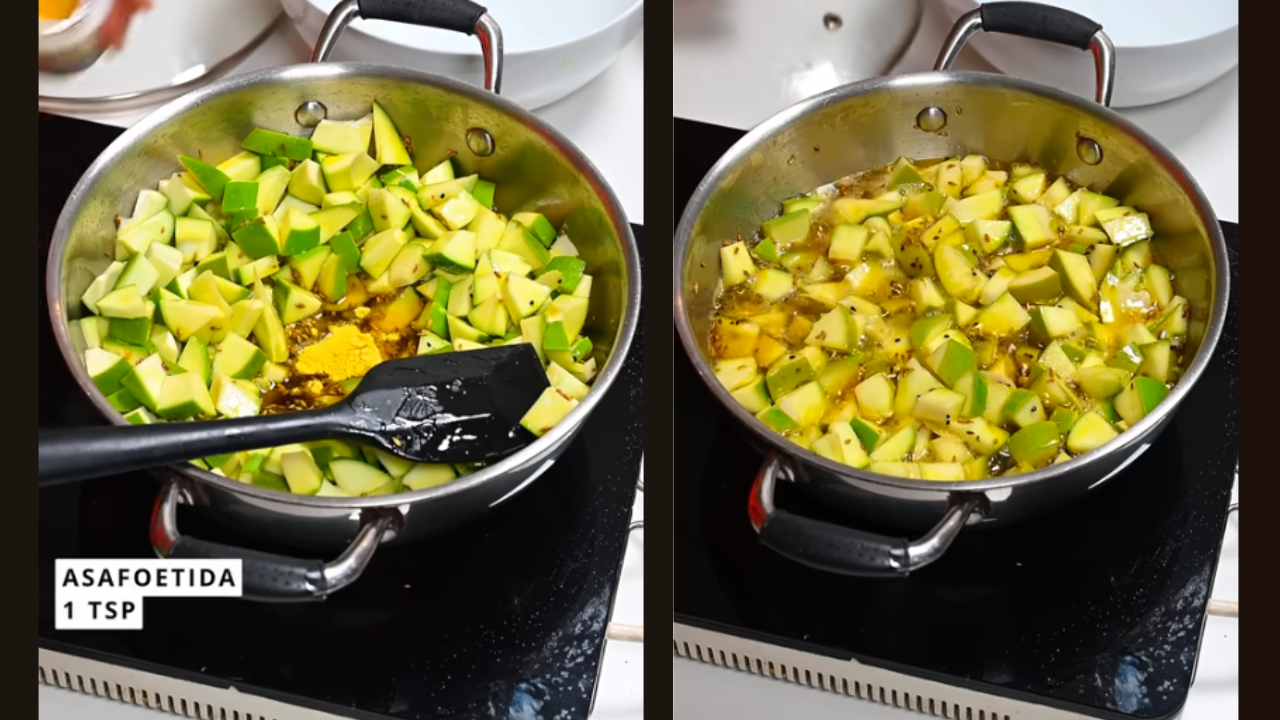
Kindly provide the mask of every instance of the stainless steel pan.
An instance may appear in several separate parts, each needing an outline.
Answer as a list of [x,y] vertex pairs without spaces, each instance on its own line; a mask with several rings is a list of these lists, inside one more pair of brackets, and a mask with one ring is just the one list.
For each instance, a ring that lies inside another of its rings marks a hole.
[[[501,462],[441,487],[389,496],[356,498],[307,497],[265,490],[185,465],[171,469],[157,501],[150,536],[160,556],[244,558],[247,597],[291,602],[321,598],[355,580],[381,542],[417,538],[471,520],[531,483],[564,451],[619,373],[639,319],[640,279],[637,248],[619,201],[593,166],[567,139],[527,112],[497,95],[503,67],[500,29],[483,8],[465,0],[345,0],[336,7],[318,40],[312,64],[270,69],[221,80],[162,107],[122,135],[92,165],[70,195],[55,229],[48,262],[48,302],[57,343],[77,383],[109,422],[124,423],[87,376],[68,322],[81,314],[79,298],[91,280],[110,261],[116,215],[128,215],[137,191],[175,172],[179,154],[227,157],[239,151],[239,140],[257,126],[299,132],[325,118],[350,119],[366,114],[374,98],[392,114],[424,162],[455,152],[454,162],[468,173],[479,173],[497,182],[499,211],[538,210],[556,224],[564,222],[594,278],[588,328],[601,369],[592,391],[564,421],[539,441]],[[484,53],[487,91],[412,69],[353,63],[324,63],[343,27],[357,16],[435,26],[478,36]],[[340,554],[331,562],[268,555],[182,536],[175,522],[179,503],[192,504],[245,535],[299,548]]]
[[[872,79],[832,90],[794,105],[749,132],[711,170],[696,189],[676,232],[673,257],[675,324],[686,351],[711,392],[769,454],[751,497],[751,518],[763,543],[796,560],[831,572],[873,576],[900,576],[938,559],[966,524],[1000,525],[1052,511],[1110,479],[1149,447],[1204,371],[1224,326],[1228,289],[1226,244],[1209,203],[1187,172],[1162,144],[1108,108],[1115,70],[1111,43],[1098,24],[1069,12],[1035,3],[989,3],[958,20],[939,55],[934,72]],[[1179,276],[1178,291],[1192,302],[1190,366],[1178,385],[1155,411],[1104,448],[1035,472],[970,482],[931,482],[878,475],[826,460],[777,435],[740,407],[715,379],[709,360],[709,327],[720,270],[718,252],[722,239],[751,234],[775,212],[781,200],[900,157],[932,158],[977,153],[1002,161],[1028,161],[1149,211],[1160,252]],[[1091,51],[1097,62],[1097,95],[1094,104],[1058,90],[1008,76],[949,70],[965,41],[978,31],[1013,33]],[[798,516],[774,505],[773,492],[778,480],[789,481],[851,515],[916,533],[915,538],[881,536]]]

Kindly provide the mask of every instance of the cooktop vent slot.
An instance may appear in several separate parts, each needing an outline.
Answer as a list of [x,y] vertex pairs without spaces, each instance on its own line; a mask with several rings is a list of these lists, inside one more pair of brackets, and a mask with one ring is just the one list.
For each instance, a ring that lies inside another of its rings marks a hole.
[[1073,720],[1085,716],[1054,708],[1017,701],[972,690],[929,681],[863,664],[784,648],[675,623],[673,631],[673,656],[740,671],[840,695],[916,712],[928,716],[950,720],[1022,720],[1033,717],[1048,720]]
[[39,684],[170,713],[175,716],[197,720],[340,720],[339,716],[290,705],[250,693],[249,689],[225,688],[140,671],[41,648],[39,652],[38,673]]

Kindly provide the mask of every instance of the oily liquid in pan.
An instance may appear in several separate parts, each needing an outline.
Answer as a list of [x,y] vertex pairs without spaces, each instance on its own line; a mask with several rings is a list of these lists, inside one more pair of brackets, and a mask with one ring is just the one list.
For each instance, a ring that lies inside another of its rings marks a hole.
[[[727,288],[722,284],[717,293],[710,342],[713,360],[722,361],[742,353],[742,344],[736,344],[733,328],[716,329],[717,322],[748,323],[759,318],[785,316],[788,324],[764,329],[760,332],[760,344],[769,348],[756,356],[761,373],[815,344],[810,334],[816,322],[833,307],[831,297],[824,300],[800,292],[804,285],[814,283],[841,283],[860,263],[828,261],[827,256],[835,226],[849,221],[832,207],[837,198],[877,198],[888,191],[894,164],[853,175],[821,188],[806,197],[821,198],[823,203],[812,210],[807,238],[777,246],[778,263],[759,258],[760,242],[772,241],[764,230],[749,240],[740,236],[734,240],[749,248],[757,268],[786,269],[793,273],[797,287],[779,300],[759,294],[752,279]],[[881,373],[896,383],[901,394],[903,374],[925,369],[908,365],[909,361],[927,365],[929,360],[911,342],[911,328],[922,316],[953,312],[952,305],[922,313],[912,307],[919,298],[912,293],[916,276],[926,276],[939,285],[940,277],[932,259],[934,246],[921,259],[920,248],[908,248],[938,220],[949,213],[945,208],[940,212],[924,213],[923,226],[906,233],[900,216],[894,221],[890,243],[896,262],[885,261],[882,266],[887,269],[888,287],[884,293],[872,298],[883,306],[884,322],[868,320],[868,329],[875,323],[878,331],[865,333],[860,346],[850,352],[824,350],[820,363],[839,362],[855,354],[861,356],[860,368],[846,381],[823,386],[827,404],[821,424],[786,428],[765,424],[804,447],[810,447],[821,434],[815,429],[837,418],[846,422],[859,414],[855,389],[862,381]],[[1071,350],[1074,361],[1080,361],[1084,351],[1101,353],[1101,357],[1088,357],[1083,364],[1108,366],[1101,374],[1111,378],[1119,374],[1109,366],[1128,368],[1132,373],[1130,379],[1152,374],[1143,367],[1140,346],[1126,339],[1139,335],[1141,340],[1169,341],[1167,370],[1154,373],[1161,381],[1163,392],[1174,384],[1185,366],[1184,335],[1167,337],[1164,329],[1170,300],[1166,291],[1158,299],[1130,274],[1123,279],[1110,276],[1131,265],[1120,265],[1120,259],[1138,256],[1122,255],[1129,247],[1140,247],[1144,264],[1160,266],[1151,272],[1164,272],[1163,262],[1149,235],[1146,239],[1121,247],[1107,264],[1108,274],[1097,280],[1094,312],[1105,314],[1105,328],[1083,321],[1081,330],[1066,336],[1054,336],[1052,343]],[[975,332],[971,320],[960,339],[979,349],[975,371],[1001,374],[1009,386],[997,389],[997,398],[1003,403],[1012,391],[1021,399],[1037,395],[1034,418],[1042,422],[1041,433],[1052,416],[1061,433],[1051,433],[1053,446],[1066,450],[1070,429],[1084,415],[1101,414],[1111,421],[1112,428],[1101,430],[1108,435],[1124,431],[1131,424],[1115,414],[1114,399],[1084,392],[1073,377],[1058,377],[1059,367],[1068,375],[1075,367],[1062,364],[1060,349],[1046,348],[1050,343],[1043,337],[1036,339],[1029,324],[1015,332],[989,338]],[[974,448],[966,449],[946,438],[939,447],[921,436],[904,459],[907,463],[880,464],[871,471],[906,473],[903,467],[918,462],[933,463],[963,460],[966,464],[964,476],[939,476],[925,479],[977,479],[1014,472],[1025,472],[1048,463],[1040,458],[1034,465],[1016,460],[1005,441],[994,452],[976,452]],[[1053,227],[1059,235],[1045,245],[1022,247],[1018,232],[1012,231],[1004,245],[989,252],[970,252],[976,270],[989,277],[1004,263],[1005,254],[1062,249],[1085,255],[1096,246],[1074,236],[1063,235],[1063,229],[1078,231],[1074,221],[1055,217]],[[988,162],[985,171],[1005,174],[1001,186],[1008,197],[997,218],[1001,221],[1009,220],[1008,207],[1021,204],[1034,204],[1042,194],[1047,199],[1056,179],[1047,175],[1035,201],[1015,197],[1010,188],[1016,180],[1045,171],[1030,165]],[[949,414],[936,424],[923,423],[926,438],[932,428],[935,440],[953,434],[966,440],[974,432],[953,424]],[[869,418],[879,429],[881,444],[908,424],[900,411],[887,418]],[[1019,303],[1036,313],[1038,304],[1074,307],[1090,315],[1064,292],[1061,296]],[[1025,424],[1011,422],[1009,415],[996,412],[984,416],[1013,435]],[[922,176],[935,178],[939,163],[959,160],[931,159],[912,163]],[[968,400],[973,401],[971,384],[961,388],[953,382],[943,384],[932,378],[928,389],[947,388],[967,390]],[[933,189],[933,183],[902,187],[906,197]],[[1147,337],[1138,327],[1158,326],[1159,338]],[[857,433],[870,453],[875,434]],[[985,297],[980,304],[975,298],[965,298],[980,312],[991,303]],[[744,403],[737,393],[734,397],[760,418],[753,398]],[[812,448],[821,455],[838,443],[822,437],[823,450]],[[1046,384],[1059,380],[1070,401],[1064,402],[1056,387]],[[1056,372],[1050,375],[1037,365],[1041,359]],[[840,443],[856,442],[847,431],[840,435]],[[1093,231],[1110,245],[1110,239],[1096,226]],[[965,423],[972,416],[984,417],[980,411],[963,414]],[[1070,458],[1064,451],[1050,461],[1057,462]],[[1153,384],[1147,378],[1138,381],[1145,389]],[[824,368],[814,366],[814,377],[821,376]],[[954,243],[960,229],[947,233]],[[735,390],[722,375],[721,380],[731,392]],[[783,351],[788,354],[775,361],[776,353]],[[977,177],[964,184],[968,187],[976,184]],[[904,234],[908,238],[902,246],[898,242]],[[724,241],[722,246],[733,246],[735,241]],[[971,196],[957,192],[958,200]],[[1082,439],[1076,447],[1091,445]],[[1047,264],[1039,261],[1031,271]],[[944,293],[948,301],[960,299]],[[1076,186],[1068,187],[1075,198]],[[1056,196],[1066,196],[1060,187]],[[1025,442],[1029,432],[1016,442]],[[955,322],[951,331],[961,330]],[[1173,274],[1167,273],[1172,288]],[[1100,374],[1091,368],[1086,374]],[[967,411],[977,407],[966,403]],[[872,264],[881,262],[873,255]],[[841,414],[840,408],[853,408]],[[1096,329],[1097,338],[1088,331]],[[953,464],[948,472],[957,472]],[[1060,406],[1065,412],[1054,413]],[[1144,208],[1133,208],[1139,214]],[[970,249],[972,241],[963,244]]]

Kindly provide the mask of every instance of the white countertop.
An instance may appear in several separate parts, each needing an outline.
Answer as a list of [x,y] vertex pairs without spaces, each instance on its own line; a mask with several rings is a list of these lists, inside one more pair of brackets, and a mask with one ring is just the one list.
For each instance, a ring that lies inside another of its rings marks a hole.
[[[643,168],[643,35],[643,29],[609,69],[581,90],[560,101],[534,112],[568,137],[594,163],[616,192],[631,223],[644,223]],[[638,644],[608,641],[593,720],[640,720],[643,716],[643,647]],[[157,712],[41,685],[39,689],[39,717],[43,720],[141,720],[163,717]],[[612,621],[636,625],[643,624],[643,531],[631,536]],[[281,23],[271,37],[249,57],[236,72],[306,62],[310,53],[287,23]],[[107,118],[80,116],[84,119],[127,128],[147,113],[141,112]],[[635,518],[643,517],[642,493],[635,507]]]
[[[1193,95],[1153,107],[1121,111],[1169,147],[1195,177],[1221,219],[1238,222],[1239,104],[1238,69]],[[673,715],[678,720],[725,716],[740,720],[762,720],[789,717],[817,720],[856,717],[860,720],[908,720],[921,715],[687,660],[673,658]],[[723,72],[706,75],[686,66],[674,73],[675,116],[747,129],[784,107],[778,106],[762,112],[759,96],[800,81],[795,77],[764,78],[757,72],[745,76]],[[1182,720],[1228,720],[1239,716],[1238,652],[1239,648],[1238,620],[1210,617],[1206,627],[1197,675]],[[929,71],[950,25],[934,3],[926,3],[919,31],[892,72]],[[1213,595],[1219,599],[1238,599],[1238,517],[1230,519]],[[722,68],[735,66],[735,52],[745,55],[759,50],[748,45],[737,46],[717,36],[717,64]],[[725,95],[726,89],[754,98],[738,108],[704,102],[711,94]],[[957,68],[991,70],[991,66],[970,49],[963,51]],[[857,32],[858,18],[845,15],[844,28]],[[820,10],[812,19],[812,25],[819,28],[822,22]],[[697,55],[697,49],[681,48],[687,58]],[[858,44],[857,36],[844,37],[845,43]],[[873,32],[877,23],[861,24]],[[739,17],[734,23],[750,26]]]

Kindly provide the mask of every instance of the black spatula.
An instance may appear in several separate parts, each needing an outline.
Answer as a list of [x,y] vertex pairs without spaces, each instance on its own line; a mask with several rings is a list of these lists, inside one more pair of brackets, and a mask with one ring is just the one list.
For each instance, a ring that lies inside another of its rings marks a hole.
[[180,422],[133,426],[113,426],[40,432],[39,481],[41,486],[77,481],[228,453],[324,439],[348,439],[371,445],[412,461],[430,463],[478,462],[504,457],[534,441],[536,437],[518,423],[550,383],[533,346],[523,343],[480,350],[437,354],[387,362],[373,368],[345,400],[327,408],[312,411],[203,422]]

